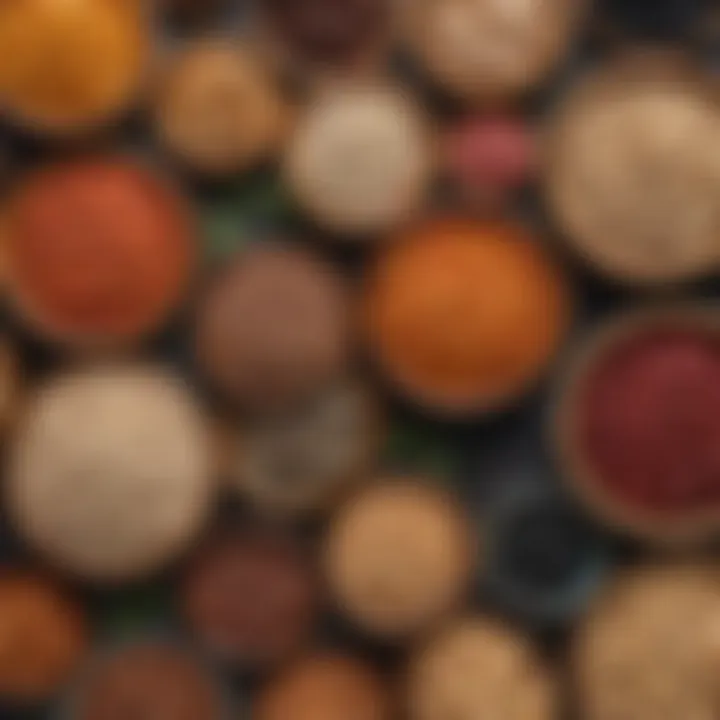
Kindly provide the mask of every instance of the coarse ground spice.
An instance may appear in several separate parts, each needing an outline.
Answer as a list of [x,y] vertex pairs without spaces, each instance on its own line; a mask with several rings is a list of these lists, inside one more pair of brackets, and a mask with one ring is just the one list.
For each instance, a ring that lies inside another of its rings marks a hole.
[[263,513],[281,517],[313,515],[329,508],[358,484],[367,480],[368,471],[374,464],[385,435],[385,422],[377,398],[360,382],[344,379],[338,384],[333,383],[296,409],[271,418],[246,424],[232,432],[228,476],[241,498]]
[[720,617],[720,585],[716,566],[683,562],[664,562],[659,564],[634,566],[619,574],[591,607],[574,633],[571,650],[578,716],[595,720],[615,720],[619,718],[712,718],[717,712],[717,630]]
[[552,72],[576,37],[589,4],[583,0],[418,0],[401,4],[404,9],[405,40],[409,50],[437,85],[451,95],[467,103],[479,105],[512,99],[542,84]]
[[105,122],[124,110],[139,92],[150,51],[151,27],[145,2],[118,2],[114,0],[75,0],[71,3],[52,0],[14,0],[0,4],[0,46],[3,50],[0,66],[0,102],[13,117],[36,130],[55,132],[74,132]]
[[8,519],[19,535],[55,566],[78,577],[99,583],[116,584],[146,576],[184,552],[205,526],[214,498],[215,486],[211,481],[211,461],[206,419],[186,384],[161,365],[129,362],[93,365],[58,375],[39,388],[29,402],[11,448],[2,498]]
[[299,117],[283,163],[284,179],[299,208],[318,225],[337,238],[341,237],[358,241],[382,238],[417,215],[428,191],[435,169],[435,150],[427,117],[421,108],[400,87],[382,83],[348,83],[332,92],[323,93]]
[[45,577],[5,570],[0,578],[0,697],[19,703],[39,703],[55,693],[74,671],[87,649],[88,631],[82,607],[69,595]]
[[704,69],[680,53],[640,50],[619,53],[617,58],[580,80],[564,98],[548,125],[543,148],[543,186],[548,206],[570,248],[594,270],[620,283],[643,286],[673,284],[703,277],[713,272],[718,262],[720,162],[715,151],[720,139],[720,112],[715,85]]
[[181,650],[161,641],[148,641],[126,646],[94,667],[79,692],[71,715],[78,720],[124,720],[128,718],[172,718],[176,720],[218,720],[225,716],[222,700],[214,680],[194,658]]
[[213,387],[233,404],[259,414],[274,414],[284,412],[301,403],[343,374],[349,355],[348,291],[343,278],[333,267],[310,252],[279,243],[245,251],[239,255],[211,282],[198,310],[195,346],[199,366]]
[[559,693],[551,667],[545,663],[527,636],[502,624],[490,617],[471,615],[455,621],[438,632],[413,657],[410,664],[408,688],[410,715],[415,720],[444,720],[448,718],[468,718],[493,717],[508,720],[549,720],[558,716]]
[[618,343],[600,359],[584,380],[576,401],[577,429],[581,455],[596,482],[617,499],[641,510],[666,515],[701,509],[720,500],[720,338],[679,326],[648,328]]
[[388,376],[406,394],[426,407],[453,412],[471,412],[498,407],[521,392],[539,376],[557,349],[567,327],[570,314],[569,291],[562,273],[536,240],[515,227],[501,223],[488,224],[453,218],[426,223],[398,239],[382,257],[368,285],[366,320],[371,353]]
[[201,174],[217,177],[243,171],[261,163],[279,149],[289,125],[289,109],[283,101],[270,73],[265,69],[250,49],[221,40],[201,40],[192,43],[172,57],[158,84],[155,117],[156,132],[167,149],[189,168]]
[[7,251],[11,291],[23,315],[38,331],[55,339],[104,342],[130,340],[155,328],[182,299],[194,259],[194,239],[190,219],[178,197],[142,167],[120,158],[96,158],[44,168],[28,180],[11,200],[8,215]]
[[182,609],[190,627],[203,646],[221,660],[230,662],[245,670],[265,669],[294,655],[310,640],[319,607],[318,578],[311,560],[287,537],[265,530],[248,531],[221,534],[201,548],[190,567],[183,586]]
[[378,637],[398,642],[427,633],[455,611],[465,598],[474,571],[480,560],[479,542],[455,497],[421,479],[395,477],[380,480],[373,486],[361,489],[334,517],[325,540],[324,561],[328,584],[337,605],[357,626]]
[[380,676],[362,661],[351,656],[329,652],[318,652],[293,664],[267,684],[258,697],[253,710],[253,717],[257,720],[370,720],[388,720],[394,716],[392,700]]

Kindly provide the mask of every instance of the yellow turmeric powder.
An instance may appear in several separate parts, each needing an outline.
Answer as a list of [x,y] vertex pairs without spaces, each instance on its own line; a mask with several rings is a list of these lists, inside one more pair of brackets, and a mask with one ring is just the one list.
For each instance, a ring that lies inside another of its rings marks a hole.
[[74,131],[108,121],[126,108],[137,91],[143,75],[151,39],[149,23],[142,3],[135,0],[14,0],[0,3],[0,46],[3,50],[0,66],[0,106],[14,119],[36,130],[53,132]]

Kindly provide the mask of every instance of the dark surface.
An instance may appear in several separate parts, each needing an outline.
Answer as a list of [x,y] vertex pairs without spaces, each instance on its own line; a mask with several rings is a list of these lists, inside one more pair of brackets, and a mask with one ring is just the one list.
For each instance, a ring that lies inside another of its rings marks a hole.
[[627,32],[639,37],[657,40],[675,40],[686,41],[698,35],[702,23],[714,0],[600,0],[601,11],[609,23],[614,24],[619,32]]

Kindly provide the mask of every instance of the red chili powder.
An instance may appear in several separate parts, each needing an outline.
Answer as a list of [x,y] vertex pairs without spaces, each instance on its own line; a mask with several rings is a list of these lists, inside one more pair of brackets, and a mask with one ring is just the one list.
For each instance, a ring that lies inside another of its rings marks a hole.
[[647,330],[615,347],[589,374],[579,398],[577,428],[583,454],[600,483],[618,499],[642,509],[664,514],[694,509],[709,502],[720,501],[720,340],[690,329],[666,329]]
[[11,202],[9,210],[7,251],[13,286],[23,310],[35,324],[54,335],[81,335],[124,338],[149,331],[178,303],[185,289],[194,258],[194,237],[183,202],[150,173],[129,161],[111,158],[83,160],[56,165],[40,171],[25,184]]

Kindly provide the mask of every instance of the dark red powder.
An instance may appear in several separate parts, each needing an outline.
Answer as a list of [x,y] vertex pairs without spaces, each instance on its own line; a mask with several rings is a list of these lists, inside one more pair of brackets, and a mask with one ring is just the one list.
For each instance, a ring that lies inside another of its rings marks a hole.
[[598,480],[618,499],[642,509],[664,514],[697,509],[709,503],[720,502],[720,339],[686,329],[655,329],[643,332],[615,347],[590,374],[579,399],[578,428],[581,450]]
[[319,596],[314,568],[301,551],[286,538],[260,531],[249,531],[216,538],[200,551],[186,578],[183,601],[184,612],[194,632],[211,652],[248,670],[259,669],[287,659],[309,640],[313,632]]
[[276,30],[293,50],[304,58],[315,61],[344,64],[351,61],[371,43],[387,20],[390,4],[387,0],[263,0],[262,5]]

